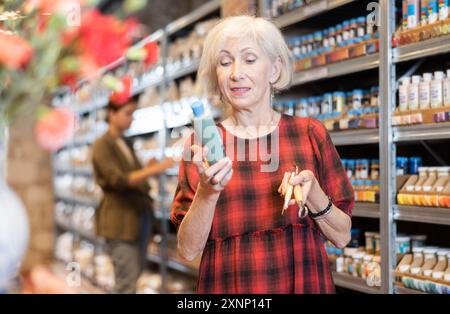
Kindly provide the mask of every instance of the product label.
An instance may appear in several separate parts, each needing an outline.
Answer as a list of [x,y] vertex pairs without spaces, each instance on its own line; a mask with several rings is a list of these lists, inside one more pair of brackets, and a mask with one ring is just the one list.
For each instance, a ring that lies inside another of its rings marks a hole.
[[448,78],[445,82],[444,80],[443,89],[443,95],[444,105],[446,106],[450,106],[450,78]]
[[420,107],[421,109],[425,109],[430,107],[430,103],[431,99],[430,94],[430,88],[429,84],[425,83],[421,83],[419,89],[419,99]]
[[418,109],[419,105],[419,95],[418,88],[413,86],[409,88],[408,99],[409,110],[414,110]]
[[414,28],[418,26],[418,18],[416,15],[416,7],[414,4],[410,4],[409,6],[408,4],[408,28]]
[[440,20],[444,20],[448,18],[449,16],[449,12],[450,0],[439,0],[439,18]]
[[442,83],[439,81],[440,82],[435,82],[431,84],[431,106],[432,108],[441,107],[443,103],[442,87]]
[[428,19],[430,24],[434,23],[438,21],[439,10],[438,5],[438,0],[431,0],[430,2],[429,0],[428,11],[429,14]]
[[400,111],[407,111],[408,109],[408,91],[407,86],[400,86],[399,91],[399,105]]

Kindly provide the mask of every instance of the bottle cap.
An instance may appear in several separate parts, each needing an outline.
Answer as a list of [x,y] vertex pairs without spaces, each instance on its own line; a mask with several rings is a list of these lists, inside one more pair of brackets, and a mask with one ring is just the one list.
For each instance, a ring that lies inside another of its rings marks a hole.
[[423,80],[426,82],[428,82],[432,80],[433,78],[433,77],[432,73],[424,73],[423,76]]
[[417,84],[420,83],[421,79],[421,76],[416,75],[412,77],[412,82],[413,84]]
[[204,112],[205,111],[203,103],[200,101],[195,101],[191,106],[192,109],[195,117],[200,117]]
[[433,74],[435,75],[435,80],[443,80],[445,77],[445,73],[441,71],[437,71]]

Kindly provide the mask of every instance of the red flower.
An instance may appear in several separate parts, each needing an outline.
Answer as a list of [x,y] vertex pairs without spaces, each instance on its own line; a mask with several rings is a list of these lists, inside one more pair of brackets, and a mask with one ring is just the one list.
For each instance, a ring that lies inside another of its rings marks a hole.
[[150,66],[156,63],[158,59],[159,55],[159,47],[157,42],[148,42],[144,47],[147,53],[147,55],[144,61],[144,63],[148,66]]
[[119,20],[112,16],[106,16],[102,15],[96,10],[91,10],[82,17],[82,25],[80,30],[81,40],[81,46],[84,52],[92,56],[96,63],[100,66],[104,66],[114,61],[124,55],[124,54],[131,43],[131,39],[128,35],[128,31],[124,24]]
[[33,55],[33,50],[30,44],[26,41],[20,37],[16,35],[11,35],[3,33],[0,33],[0,42],[2,43],[2,47],[0,50],[0,65],[3,64],[7,67],[14,69],[23,68],[28,64]]
[[61,107],[50,110],[46,108],[41,110],[42,111],[39,118],[35,128],[35,132],[38,142],[42,147],[51,151],[57,150],[64,146],[74,133],[77,126],[77,121],[76,116],[73,111],[66,107]]
[[129,100],[131,98],[132,86],[132,80],[131,76],[127,75],[122,78],[122,82],[120,90],[116,91],[113,92],[110,97],[110,101],[116,105],[120,106],[126,104]]

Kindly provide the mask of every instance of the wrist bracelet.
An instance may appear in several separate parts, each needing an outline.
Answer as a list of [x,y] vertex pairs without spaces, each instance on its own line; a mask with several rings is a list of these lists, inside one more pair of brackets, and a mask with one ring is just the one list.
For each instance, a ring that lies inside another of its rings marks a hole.
[[332,207],[332,201],[330,196],[328,196],[329,203],[328,203],[327,207],[323,210],[319,212],[316,213],[312,213],[310,210],[308,213],[311,218],[314,219],[318,218],[324,215],[330,211]]

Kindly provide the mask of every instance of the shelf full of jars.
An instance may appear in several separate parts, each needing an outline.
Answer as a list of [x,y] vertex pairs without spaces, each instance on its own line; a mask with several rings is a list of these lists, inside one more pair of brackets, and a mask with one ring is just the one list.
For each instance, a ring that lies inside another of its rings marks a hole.
[[[330,0],[304,1],[275,1],[260,1],[263,16],[271,19],[282,31],[294,57],[295,73],[291,89],[275,97],[274,107],[278,112],[301,117],[315,117],[325,125],[338,151],[355,191],[355,205],[353,212],[355,229],[348,248],[340,250],[327,243],[326,249],[330,256],[335,285],[367,293],[448,293],[450,284],[448,276],[449,264],[446,247],[450,246],[438,236],[432,236],[435,228],[445,232],[450,224],[450,209],[447,201],[450,194],[449,166],[450,160],[446,148],[450,140],[450,63],[450,36],[449,1],[349,1]],[[410,224],[421,230],[423,234],[417,234],[412,230],[402,230]],[[393,23],[388,27],[380,23],[389,19]]]
[[[190,103],[200,99],[215,118],[221,117],[222,113],[216,100],[206,98],[202,88],[195,75],[199,65],[203,42],[208,30],[217,22],[220,16],[220,1],[212,0],[192,12],[150,35],[135,47],[140,47],[151,41],[159,42],[160,52],[157,64],[147,70],[141,63],[123,58],[102,70],[102,79],[109,74],[118,77],[131,76],[131,94],[138,99],[138,108],[135,112],[133,124],[125,135],[131,141],[139,159],[144,165],[151,158],[174,157],[180,155],[184,141],[192,132]],[[92,145],[108,128],[106,121],[106,107],[111,93],[100,81],[82,82],[74,92],[63,92],[55,96],[53,105],[68,105],[75,109],[79,117],[79,126],[73,139],[68,145],[53,155],[54,169],[56,239],[55,251],[57,259],[67,264],[74,261],[80,265],[82,274],[94,284],[107,292],[113,291],[114,274],[105,241],[95,235],[95,210],[101,199],[103,193],[94,180],[92,165]],[[137,293],[191,293],[195,291],[196,277],[198,273],[199,259],[189,263],[178,257],[176,246],[176,237],[168,219],[168,213],[176,187],[178,170],[176,166],[167,171],[165,175],[149,179],[151,197],[154,201],[154,212],[159,224],[158,233],[153,236],[149,244],[147,257],[148,267],[138,280]]]

